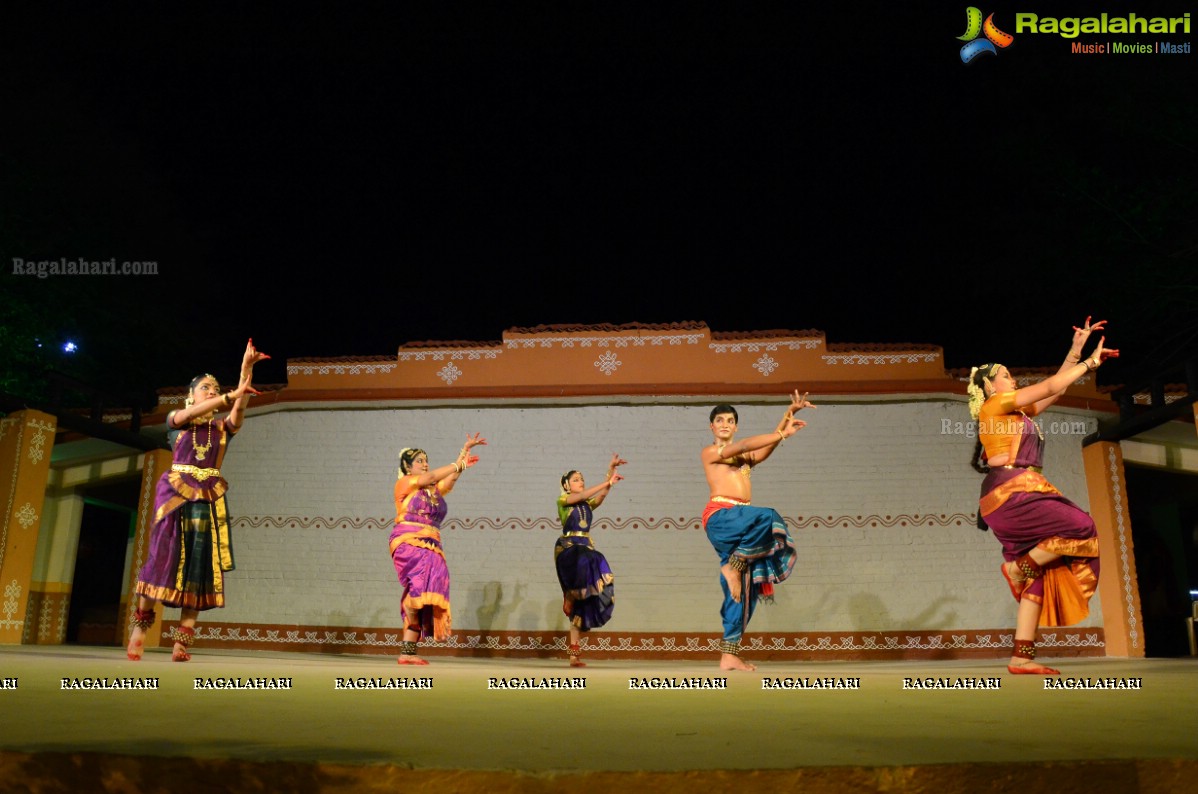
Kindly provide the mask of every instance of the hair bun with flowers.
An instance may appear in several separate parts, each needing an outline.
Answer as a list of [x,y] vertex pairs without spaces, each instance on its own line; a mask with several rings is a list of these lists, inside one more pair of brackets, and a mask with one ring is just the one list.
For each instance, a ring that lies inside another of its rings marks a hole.
[[971,368],[967,390],[969,397],[969,409],[971,416],[974,420],[978,419],[982,406],[986,399],[982,381],[993,376],[997,364],[985,364],[980,367]]

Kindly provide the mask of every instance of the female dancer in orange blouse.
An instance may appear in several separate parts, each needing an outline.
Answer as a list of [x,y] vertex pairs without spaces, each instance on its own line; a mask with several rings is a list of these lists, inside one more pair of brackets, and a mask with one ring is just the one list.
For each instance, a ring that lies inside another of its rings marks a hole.
[[1002,545],[1005,562],[1000,569],[1018,605],[1013,654],[1007,668],[1013,674],[1059,674],[1058,670],[1035,663],[1037,626],[1073,625],[1088,616],[1088,601],[1096,587],[1099,570],[1097,531],[1091,516],[1066,498],[1041,475],[1043,439],[1039,426],[1031,419],[1057,401],[1069,386],[1119,352],[1105,349],[1103,337],[1089,358],[1082,359],[1082,350],[1092,331],[1102,330],[1106,320],[1092,324],[1089,319],[1075,331],[1071,350],[1056,375],[1020,389],[1004,365],[986,364],[971,370],[969,389],[971,414],[979,423],[979,439],[973,467],[987,474],[982,486],[979,508],[980,526],[988,526]]
[[429,636],[438,641],[446,640],[451,634],[452,620],[450,606],[449,573],[441,543],[440,529],[447,512],[445,496],[451,491],[462,473],[480,460],[471,450],[486,443],[479,433],[467,438],[457,459],[449,465],[431,468],[425,450],[408,447],[401,451],[399,475],[394,490],[397,515],[389,546],[394,566],[403,590],[401,609],[404,627],[398,663],[402,665],[428,665],[427,661],[418,655],[418,640]]

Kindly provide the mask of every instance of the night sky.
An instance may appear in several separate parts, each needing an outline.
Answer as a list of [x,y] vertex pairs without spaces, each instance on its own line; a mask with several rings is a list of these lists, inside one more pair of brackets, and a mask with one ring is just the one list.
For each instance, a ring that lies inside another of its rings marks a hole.
[[[1013,365],[1056,366],[1068,349],[1071,327],[1089,315],[1110,320],[1108,342],[1125,353],[1100,379],[1109,383],[1181,360],[1198,349],[1198,56],[1070,55],[1068,40],[1054,35],[1017,35],[1011,48],[962,64],[965,5],[826,4],[506,3],[359,6],[266,3],[4,11],[0,232],[7,345],[25,344],[12,326],[38,326],[39,339],[79,338],[75,367],[136,385],[174,386],[201,369],[235,368],[247,335],[276,358],[260,369],[258,382],[284,382],[286,357],[393,354],[400,343],[424,340],[498,340],[506,328],[545,324],[704,321],[715,331],[820,328],[831,342],[939,343],[951,368],[997,359]],[[157,277],[41,279],[11,275],[12,258],[157,261]],[[1015,10],[1065,15],[1068,3],[983,7],[1013,34]],[[1117,2],[1109,12],[1168,15],[1171,5]]]

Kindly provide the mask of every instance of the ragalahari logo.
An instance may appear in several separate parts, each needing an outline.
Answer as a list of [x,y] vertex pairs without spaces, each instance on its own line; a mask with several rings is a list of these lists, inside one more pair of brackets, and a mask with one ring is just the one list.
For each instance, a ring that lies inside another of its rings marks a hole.
[[[971,6],[966,9],[967,26],[965,33],[957,39],[967,42],[961,49],[960,54],[963,63],[967,64],[983,53],[997,54],[997,48],[1008,48],[1015,37],[998,29],[993,22],[993,13],[986,17],[984,23],[981,10]],[[984,38],[978,37],[984,34]]]

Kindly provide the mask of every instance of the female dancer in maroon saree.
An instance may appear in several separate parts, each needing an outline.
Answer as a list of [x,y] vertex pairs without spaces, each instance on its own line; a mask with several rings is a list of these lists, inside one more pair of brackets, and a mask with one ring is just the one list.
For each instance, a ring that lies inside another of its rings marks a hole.
[[1076,327],[1071,351],[1056,375],[1020,389],[1005,366],[988,364],[972,369],[969,386],[971,415],[979,422],[979,439],[973,466],[987,474],[982,486],[979,507],[979,525],[991,529],[1002,545],[1005,562],[1000,569],[1019,605],[1012,657],[1007,670],[1014,674],[1059,674],[1058,670],[1035,663],[1037,627],[1072,625],[1088,616],[1088,602],[1095,589],[1099,572],[1097,532],[1092,518],[1064,496],[1041,475],[1043,436],[1032,418],[1054,403],[1069,386],[1119,351],[1105,349],[1102,338],[1090,358],[1083,360],[1080,354],[1091,332],[1103,328],[1105,320],[1091,325],[1089,317],[1082,328]]
[[[154,521],[150,534],[148,555],[135,588],[137,598],[127,656],[135,662],[142,658],[145,632],[155,622],[154,601],[182,609],[179,624],[172,631],[174,661],[187,662],[199,612],[224,606],[223,573],[233,570],[234,564],[225,494],[229,486],[220,473],[228,443],[241,426],[249,394],[258,394],[251,386],[253,365],[270,357],[257,351],[250,339],[243,357],[239,386],[222,395],[218,381],[208,374],[192,379],[184,408],[167,414],[168,436],[174,453],[171,471],[164,473],[157,484]],[[214,418],[219,409],[230,409],[224,419]]]
[[600,505],[616,482],[624,478],[615,470],[628,462],[613,453],[605,481],[587,490],[582,473],[573,469],[561,478],[562,491],[557,504],[563,532],[556,542],[554,550],[555,566],[564,597],[563,610],[570,620],[568,654],[571,667],[587,666],[581,660],[580,638],[582,633],[606,624],[610,619],[614,604],[614,579],[606,558],[591,545],[590,530],[593,523],[593,509]]
[[401,609],[404,628],[398,663],[402,665],[428,665],[417,653],[418,640],[430,635],[437,641],[447,639],[451,633],[452,621],[450,606],[449,574],[441,544],[440,527],[447,512],[445,497],[453,488],[461,474],[479,460],[469,452],[472,448],[486,443],[479,433],[468,437],[455,463],[430,470],[427,455],[422,449],[406,448],[400,452],[399,476],[395,485],[396,521],[390,540],[391,556],[403,591]]

